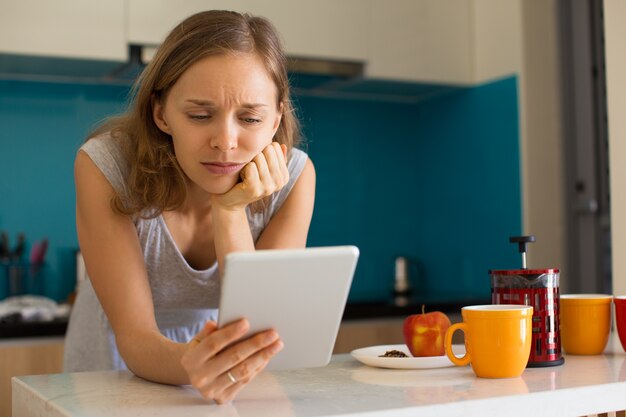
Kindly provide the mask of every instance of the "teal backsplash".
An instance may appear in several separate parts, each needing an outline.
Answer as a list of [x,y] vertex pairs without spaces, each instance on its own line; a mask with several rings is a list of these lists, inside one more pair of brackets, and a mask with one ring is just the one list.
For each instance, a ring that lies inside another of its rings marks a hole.
[[[469,295],[488,298],[490,290],[488,269],[519,267],[519,257],[507,237],[521,232],[521,196],[517,93],[517,79],[513,77],[475,87],[463,89],[413,104],[299,96],[295,98],[306,138],[304,146],[318,170],[316,203],[308,246],[355,244],[361,249],[361,255],[350,297],[352,301],[387,299],[392,291],[395,257],[401,255],[412,260],[411,279],[416,292],[430,295],[443,294],[451,300]],[[13,241],[18,232],[25,232],[30,243],[45,237],[50,239],[45,294],[60,301],[74,288],[74,252],[77,247],[73,177],[73,160],[76,151],[91,128],[106,116],[123,110],[128,88],[108,85],[90,85],[13,81],[0,81],[0,168],[0,230],[8,230]],[[0,282],[0,298],[6,285]]]

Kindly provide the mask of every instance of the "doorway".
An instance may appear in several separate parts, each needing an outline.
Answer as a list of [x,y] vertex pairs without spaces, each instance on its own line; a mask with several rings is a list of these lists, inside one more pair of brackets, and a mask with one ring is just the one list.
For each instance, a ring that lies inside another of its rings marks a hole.
[[557,4],[559,20],[559,41],[562,81],[561,91],[563,116],[565,184],[567,241],[568,276],[561,277],[563,292],[576,293],[611,293],[611,257],[609,177],[605,65],[604,54],[603,2],[599,0],[559,0]]

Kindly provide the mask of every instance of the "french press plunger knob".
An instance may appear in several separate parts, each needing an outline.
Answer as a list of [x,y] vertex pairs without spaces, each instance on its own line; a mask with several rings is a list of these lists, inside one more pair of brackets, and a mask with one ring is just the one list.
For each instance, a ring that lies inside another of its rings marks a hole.
[[515,236],[509,238],[510,243],[518,243],[518,249],[522,256],[522,269],[527,269],[526,254],[527,248],[527,244],[537,241],[534,235],[530,235],[528,236]]

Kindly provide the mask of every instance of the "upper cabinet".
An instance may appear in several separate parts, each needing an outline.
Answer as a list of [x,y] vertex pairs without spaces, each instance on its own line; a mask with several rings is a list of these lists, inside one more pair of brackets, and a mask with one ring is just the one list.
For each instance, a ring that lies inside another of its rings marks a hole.
[[292,56],[361,61],[365,63],[366,76],[375,79],[448,84],[470,85],[517,73],[520,59],[520,0],[295,0],[287,1],[265,0],[186,0],[174,2],[166,0],[129,0],[129,43],[156,45],[160,43],[171,28],[187,16],[202,10],[227,9],[264,16],[274,23],[283,38],[287,54]]
[[203,10],[224,9],[250,13],[268,18],[276,27],[280,34],[288,55],[312,58],[325,58],[343,60],[367,61],[369,56],[369,46],[367,38],[370,13],[367,0],[318,0],[314,1],[304,0],[279,1],[273,0],[180,0],[175,2],[168,0],[129,0],[128,39],[130,43],[149,45],[158,45],[173,27],[187,16]]
[[200,11],[214,9],[228,9],[267,17],[277,28],[283,40],[287,54],[296,57],[362,62],[368,79],[459,85],[471,85],[517,73],[520,59],[521,0],[226,0],[80,0],[41,1],[37,0],[0,0],[0,54],[123,61],[128,59],[128,44],[158,46],[174,26],[188,16]]
[[372,23],[368,41],[372,47],[366,69],[368,77],[375,78],[449,84],[474,84],[514,74],[519,71],[521,51],[521,13],[520,0],[370,0]]
[[79,1],[69,0],[42,1],[38,0],[0,0],[0,53],[37,56],[86,59],[113,61],[125,61],[128,55],[125,31],[125,0],[83,0]]

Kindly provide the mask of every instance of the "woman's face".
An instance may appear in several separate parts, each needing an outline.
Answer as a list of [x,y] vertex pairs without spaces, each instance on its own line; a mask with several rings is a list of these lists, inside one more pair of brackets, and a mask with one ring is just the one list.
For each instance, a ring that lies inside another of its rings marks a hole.
[[175,154],[180,166],[191,181],[190,187],[212,194],[222,194],[231,189],[239,180],[239,171],[271,142],[281,120],[280,106],[277,102],[277,89],[257,54],[239,53],[211,56],[200,60],[187,69],[169,91],[164,101],[154,103],[153,118],[158,127],[172,137]]

